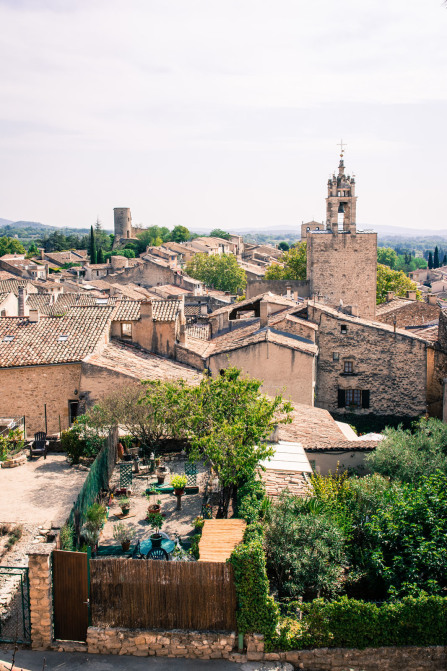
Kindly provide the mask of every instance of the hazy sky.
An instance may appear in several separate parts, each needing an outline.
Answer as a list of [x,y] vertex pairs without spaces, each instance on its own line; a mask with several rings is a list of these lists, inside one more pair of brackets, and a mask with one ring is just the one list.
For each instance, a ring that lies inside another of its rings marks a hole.
[[327,176],[337,167],[340,137],[348,144],[345,161],[348,171],[357,175],[358,222],[428,228],[447,228],[446,187],[447,151],[447,10],[441,0],[200,0],[0,0],[0,218],[32,220],[54,225],[89,226],[99,216],[105,227],[113,227],[113,207],[130,206],[134,223],[258,229],[324,219]]

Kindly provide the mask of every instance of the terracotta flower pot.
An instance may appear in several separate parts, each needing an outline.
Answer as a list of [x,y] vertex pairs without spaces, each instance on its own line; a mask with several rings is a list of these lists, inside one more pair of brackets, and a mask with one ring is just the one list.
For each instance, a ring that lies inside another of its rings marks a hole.
[[161,506],[158,504],[153,504],[148,506],[148,513],[160,513],[161,511]]
[[123,506],[121,509],[123,515],[128,515],[130,511],[130,505],[128,506]]
[[174,490],[174,494],[177,496],[182,496],[184,493],[185,489],[184,487],[182,488],[175,488]]
[[121,544],[122,550],[126,552],[129,551],[130,547],[130,540],[128,541],[123,541]]

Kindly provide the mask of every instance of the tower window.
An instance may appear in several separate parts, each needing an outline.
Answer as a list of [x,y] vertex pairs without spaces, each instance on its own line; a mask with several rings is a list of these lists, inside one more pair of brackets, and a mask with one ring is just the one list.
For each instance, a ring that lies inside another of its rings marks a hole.
[[347,325],[341,325],[341,334],[347,334]]

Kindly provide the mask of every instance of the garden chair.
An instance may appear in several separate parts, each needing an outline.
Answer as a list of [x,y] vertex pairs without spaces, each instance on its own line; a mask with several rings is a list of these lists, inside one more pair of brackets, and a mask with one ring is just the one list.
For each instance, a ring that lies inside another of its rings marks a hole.
[[34,455],[39,456],[43,455],[45,460],[46,459],[48,447],[48,442],[46,439],[46,432],[38,432],[34,434],[34,439],[30,446],[30,460]]
[[169,556],[167,552],[162,548],[153,548],[147,553],[146,557],[147,559],[158,560],[164,560],[168,561],[169,560]]

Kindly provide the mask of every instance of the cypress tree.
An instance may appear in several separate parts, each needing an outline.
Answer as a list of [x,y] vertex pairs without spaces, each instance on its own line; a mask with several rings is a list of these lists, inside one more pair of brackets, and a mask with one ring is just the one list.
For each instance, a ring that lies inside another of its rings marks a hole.
[[96,264],[97,262],[97,257],[96,242],[94,233],[93,226],[91,226],[90,239],[90,263],[92,264]]
[[433,258],[432,253],[430,250],[428,257],[428,268],[431,269],[433,268]]
[[447,264],[447,254],[444,254],[442,264],[442,266],[446,266]]
[[433,261],[433,268],[437,268],[440,266],[439,257],[439,253],[438,246],[435,246]]
[[99,248],[97,255],[97,263],[100,264],[104,263],[104,256],[103,249],[101,248]]

